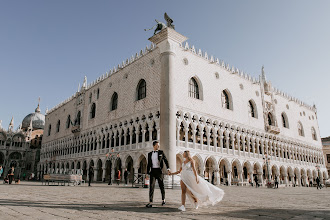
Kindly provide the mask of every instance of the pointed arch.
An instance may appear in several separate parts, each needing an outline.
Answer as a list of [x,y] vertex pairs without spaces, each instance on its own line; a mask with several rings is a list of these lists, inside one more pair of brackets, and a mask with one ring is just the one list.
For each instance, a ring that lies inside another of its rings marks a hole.
[[96,108],[96,104],[93,102],[90,108],[90,119],[91,119],[95,118]]
[[66,126],[67,130],[70,126],[71,122],[71,116],[69,115],[67,117]]
[[222,107],[226,109],[233,110],[233,103],[232,96],[228,89],[226,89],[222,91],[221,96]]
[[258,114],[256,104],[253,99],[252,99],[248,101],[248,105],[249,115],[250,117],[258,119],[256,118],[258,118]]
[[118,96],[117,92],[114,92],[111,99],[110,106],[110,111],[116,110],[118,105]]
[[284,128],[289,128],[289,123],[288,118],[285,112],[282,112],[281,116],[282,120],[282,124]]
[[317,141],[317,135],[316,131],[314,127],[311,128],[312,139],[316,141]]
[[275,121],[273,116],[271,112],[270,111],[267,115],[268,125],[273,126],[275,125]]
[[189,79],[189,97],[191,97],[193,98],[202,100],[202,86],[201,82],[197,76],[194,76]]
[[298,131],[299,136],[305,136],[304,131],[304,129],[302,123],[299,121],[297,125]]
[[143,79],[141,79],[138,84],[137,86],[136,93],[136,99],[137,101],[140,100],[144,99],[146,96],[146,81]]

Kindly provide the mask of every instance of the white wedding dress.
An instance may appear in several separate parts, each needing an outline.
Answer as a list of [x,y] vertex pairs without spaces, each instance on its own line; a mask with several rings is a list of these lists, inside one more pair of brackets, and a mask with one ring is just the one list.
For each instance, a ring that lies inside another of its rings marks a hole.
[[[182,164],[181,179],[186,186],[198,201],[198,205],[201,206],[213,205],[213,206],[217,203],[221,201],[224,195],[224,191],[221,189],[213,185],[204,179],[202,177],[198,176],[199,183],[197,184],[195,175],[193,171],[191,166],[191,162],[189,160],[189,162],[185,164],[185,163]],[[194,200],[189,193],[187,193],[188,197],[192,204],[194,204]]]

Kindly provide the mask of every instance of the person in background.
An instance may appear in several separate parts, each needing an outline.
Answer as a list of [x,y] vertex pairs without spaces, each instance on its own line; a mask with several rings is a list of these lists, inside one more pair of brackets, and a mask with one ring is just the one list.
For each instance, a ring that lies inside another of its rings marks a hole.
[[91,186],[91,182],[94,176],[94,171],[93,166],[90,166],[89,169],[89,182],[88,186]]
[[318,176],[316,179],[317,187],[317,189],[321,189],[320,180]]
[[275,174],[274,187],[275,189],[278,188],[278,180],[276,175]]
[[127,186],[128,182],[128,178],[129,172],[127,171],[127,167],[124,172],[125,186]]
[[1,177],[3,173],[3,168],[1,164],[0,167],[0,180],[1,178]]
[[14,168],[13,166],[10,170],[9,168],[8,174],[9,184],[11,184],[14,178]]
[[121,172],[118,168],[117,175],[117,185],[119,185],[121,177]]
[[211,182],[214,186],[215,175],[213,170],[212,174],[212,178]]
[[259,187],[258,178],[256,174],[254,178],[256,184],[256,188]]

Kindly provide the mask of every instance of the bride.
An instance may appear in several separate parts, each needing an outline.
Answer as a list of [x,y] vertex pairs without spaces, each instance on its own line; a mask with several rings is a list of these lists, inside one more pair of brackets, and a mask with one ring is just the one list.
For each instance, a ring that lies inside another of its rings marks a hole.
[[185,207],[186,193],[196,210],[200,206],[214,205],[222,200],[224,194],[223,190],[211,184],[202,178],[203,177],[198,176],[195,167],[194,162],[190,155],[190,151],[184,151],[183,156],[185,160],[184,161],[179,171],[169,174],[174,175],[181,173],[181,179],[180,183],[182,191],[181,199],[182,201],[182,206],[178,210],[186,211]]

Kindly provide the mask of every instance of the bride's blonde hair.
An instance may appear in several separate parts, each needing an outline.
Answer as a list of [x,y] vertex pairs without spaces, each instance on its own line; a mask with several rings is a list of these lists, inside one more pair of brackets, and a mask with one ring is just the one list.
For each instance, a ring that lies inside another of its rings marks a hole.
[[183,152],[187,154],[186,155],[189,161],[192,161],[192,158],[190,154],[190,151],[187,150]]

